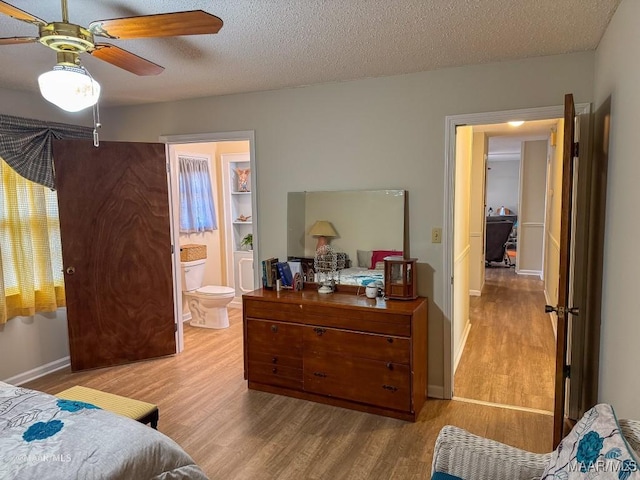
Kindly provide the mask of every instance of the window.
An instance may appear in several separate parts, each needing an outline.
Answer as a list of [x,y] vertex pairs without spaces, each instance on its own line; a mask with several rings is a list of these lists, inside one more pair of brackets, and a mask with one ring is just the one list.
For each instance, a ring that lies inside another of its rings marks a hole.
[[212,231],[217,229],[217,225],[209,168],[209,160],[205,158],[200,158],[188,156],[179,156],[179,181],[180,203],[180,233],[187,233]]
[[2,184],[0,195],[0,324],[5,323],[9,318],[20,315],[28,316],[40,312],[53,311],[65,305],[60,234],[56,193],[43,186],[24,179],[0,158],[0,180]]

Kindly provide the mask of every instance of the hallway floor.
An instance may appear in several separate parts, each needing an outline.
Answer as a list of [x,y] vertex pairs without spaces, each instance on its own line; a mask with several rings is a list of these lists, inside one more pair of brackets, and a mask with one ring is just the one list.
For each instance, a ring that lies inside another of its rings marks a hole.
[[512,268],[487,268],[485,284],[482,297],[471,297],[470,310],[471,328],[454,379],[454,397],[549,412],[553,411],[554,388],[555,339],[550,318],[544,311],[545,301],[542,282],[538,277],[517,275]]

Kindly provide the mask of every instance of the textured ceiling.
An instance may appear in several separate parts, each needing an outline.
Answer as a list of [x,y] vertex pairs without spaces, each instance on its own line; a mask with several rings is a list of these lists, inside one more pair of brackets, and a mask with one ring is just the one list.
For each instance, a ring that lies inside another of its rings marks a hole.
[[[68,0],[70,22],[86,26],[93,20],[185,10],[202,9],[223,19],[225,25],[217,35],[113,41],[116,45],[164,66],[167,70],[155,77],[138,77],[86,55],[82,56],[84,65],[103,87],[102,105],[135,104],[255,91],[431,70],[446,67],[485,63],[536,56],[594,50],[620,0],[243,0],[119,0]],[[55,65],[55,53],[40,44],[0,46],[0,87],[37,91],[37,76]],[[60,2],[56,0],[8,0],[14,5],[47,21],[59,21],[61,17]],[[37,35],[37,27],[1,15],[0,37]]]

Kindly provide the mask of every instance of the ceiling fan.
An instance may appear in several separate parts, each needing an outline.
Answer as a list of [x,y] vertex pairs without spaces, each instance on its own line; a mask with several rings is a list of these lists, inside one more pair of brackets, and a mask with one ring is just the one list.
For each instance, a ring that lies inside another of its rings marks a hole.
[[[110,43],[96,42],[94,37],[101,37],[109,39],[130,39],[150,37],[162,37],[205,34],[216,34],[224,24],[220,18],[201,10],[177,12],[103,20],[91,22],[87,28],[69,22],[67,0],[61,0],[62,14],[62,21],[47,22],[6,2],[0,0],[0,13],[37,26],[39,30],[39,36],[31,36],[0,38],[0,45],[24,44],[38,42],[57,52],[57,64],[53,70],[85,75],[92,83],[97,84],[80,64],[79,54],[86,53],[132,73],[143,76],[160,74],[165,68],[157,64]],[[42,90],[42,82],[39,83],[44,97],[51,101]],[[94,102],[84,107],[94,105],[97,101],[96,97]],[[94,95],[96,87],[91,85]]]

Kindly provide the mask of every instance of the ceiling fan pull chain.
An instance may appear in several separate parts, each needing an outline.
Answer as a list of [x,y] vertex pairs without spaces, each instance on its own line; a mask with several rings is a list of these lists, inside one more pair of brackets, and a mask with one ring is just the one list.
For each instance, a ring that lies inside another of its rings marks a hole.
[[94,122],[93,139],[94,145],[95,147],[99,147],[99,138],[98,129],[102,126],[99,119],[99,108],[98,103],[97,103],[93,105],[93,118]]
[[62,21],[67,24],[69,20],[68,13],[67,0],[61,0],[62,17]]

